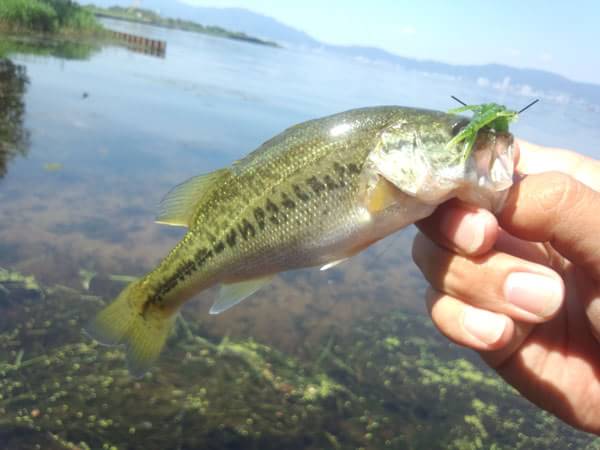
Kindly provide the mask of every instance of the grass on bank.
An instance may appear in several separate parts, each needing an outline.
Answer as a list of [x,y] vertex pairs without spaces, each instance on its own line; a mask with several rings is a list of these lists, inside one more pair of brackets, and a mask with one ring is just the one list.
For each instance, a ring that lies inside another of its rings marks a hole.
[[95,17],[93,13],[71,0],[0,0],[0,29],[10,31],[30,31],[46,33],[63,33],[68,34],[73,32],[78,33],[85,32],[94,33],[102,31],[102,27]]

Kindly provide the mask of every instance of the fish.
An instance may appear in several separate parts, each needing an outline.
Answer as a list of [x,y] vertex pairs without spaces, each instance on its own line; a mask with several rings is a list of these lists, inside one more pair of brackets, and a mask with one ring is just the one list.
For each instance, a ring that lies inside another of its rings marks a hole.
[[493,210],[498,208],[512,183],[513,169],[513,136],[506,130],[496,130],[488,123],[476,132],[476,139],[460,141],[460,133],[468,129],[473,120],[460,115],[424,109],[395,106],[377,106],[351,110],[295,125],[272,138],[231,166],[191,178],[170,191],[161,202],[156,222],[167,225],[187,227],[187,232],[154,270],[126,286],[115,300],[98,313],[84,331],[102,345],[124,345],[128,369],[133,376],[140,377],[155,363],[164,346],[180,307],[197,294],[215,285],[220,285],[219,296],[210,309],[210,314],[220,314],[267,285],[277,273],[308,267],[320,267],[326,270],[355,255],[379,240],[431,214],[439,204],[453,197]]

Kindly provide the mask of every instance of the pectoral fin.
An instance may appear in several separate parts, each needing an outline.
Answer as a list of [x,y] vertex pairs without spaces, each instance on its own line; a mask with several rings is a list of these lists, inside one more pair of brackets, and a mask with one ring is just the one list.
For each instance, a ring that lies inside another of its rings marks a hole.
[[388,207],[406,198],[406,194],[404,193],[393,184],[383,177],[379,176],[375,185],[370,190],[367,197],[367,208],[372,213],[376,213],[384,210]]
[[236,283],[222,284],[217,299],[210,309],[209,314],[219,314],[239,303],[254,293],[265,285],[271,282],[273,275]]
[[156,223],[186,227],[190,225],[197,203],[206,192],[209,191],[218,179],[231,173],[229,169],[222,169],[209,173],[191,178],[175,187],[164,197],[159,206],[159,212],[156,219]]
[[320,271],[325,271],[331,268],[336,266],[341,263],[347,260],[349,258],[347,257],[334,261],[330,262],[324,265],[320,268]]

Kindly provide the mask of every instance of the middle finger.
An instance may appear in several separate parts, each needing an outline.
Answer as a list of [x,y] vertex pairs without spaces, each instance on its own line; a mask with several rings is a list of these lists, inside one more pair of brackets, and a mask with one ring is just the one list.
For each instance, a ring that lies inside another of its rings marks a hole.
[[561,277],[555,272],[547,267],[495,250],[489,252],[482,256],[469,257],[455,254],[437,245],[420,233],[415,238],[413,246],[413,258],[427,279],[435,289],[460,299],[474,306],[505,314],[514,319],[534,323],[542,322],[552,317],[561,306],[564,296],[564,284]]

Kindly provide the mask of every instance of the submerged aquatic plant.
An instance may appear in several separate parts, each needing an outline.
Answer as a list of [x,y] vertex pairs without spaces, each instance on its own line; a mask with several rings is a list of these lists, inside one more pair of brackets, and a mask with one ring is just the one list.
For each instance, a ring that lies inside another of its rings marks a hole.
[[101,349],[95,344],[81,343],[80,328],[103,302],[91,288],[84,293],[62,286],[38,286],[44,293],[43,300],[31,290],[17,290],[15,282],[28,277],[8,270],[0,270],[0,284],[9,291],[0,316],[0,432],[2,449],[44,448],[50,450],[83,449],[186,448],[269,450],[368,449],[541,449],[558,448],[599,449],[600,441],[575,430],[529,404],[470,353],[462,351],[436,334],[428,318],[396,311],[357,320],[348,327],[349,335],[334,331],[299,353],[286,353],[257,341],[206,335],[204,325],[197,321],[181,322],[173,336],[166,366],[137,380],[131,379],[123,366],[124,352],[120,348]]
[[462,142],[466,143],[462,155],[462,162],[466,161],[472,152],[479,130],[485,127],[493,128],[497,132],[508,132],[510,123],[516,120],[520,112],[526,108],[518,112],[507,109],[505,106],[494,103],[486,103],[478,105],[465,105],[461,107],[449,110],[449,113],[456,114],[468,111],[472,111],[474,115],[469,124],[462,129],[447,145],[448,148],[454,147]]

